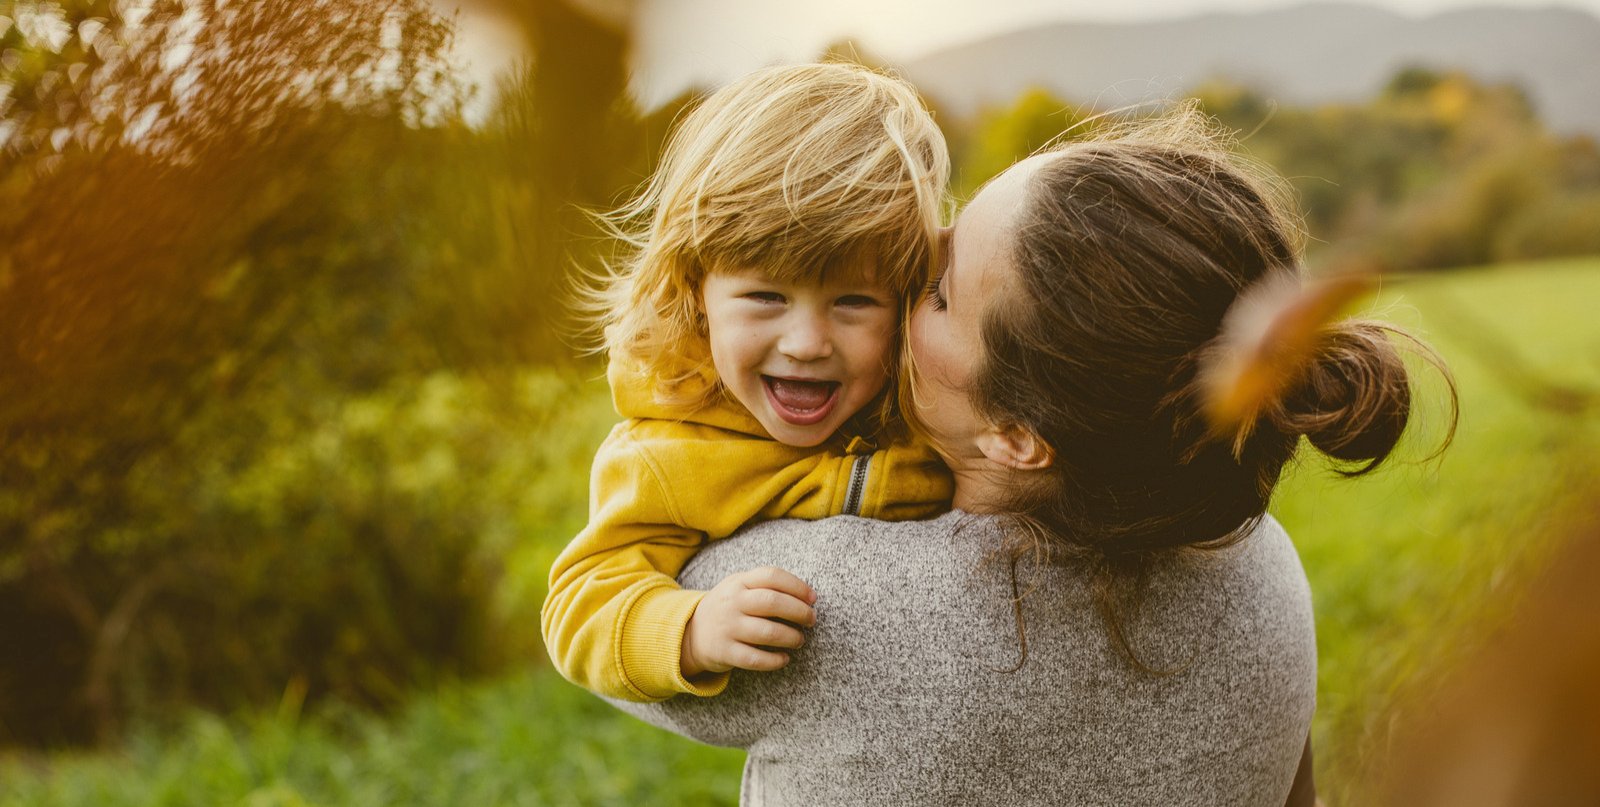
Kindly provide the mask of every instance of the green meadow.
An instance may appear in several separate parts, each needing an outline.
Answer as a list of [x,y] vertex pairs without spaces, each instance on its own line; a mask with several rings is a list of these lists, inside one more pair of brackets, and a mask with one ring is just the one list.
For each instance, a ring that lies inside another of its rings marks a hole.
[[1386,318],[1422,333],[1446,359],[1460,392],[1460,419],[1454,442],[1440,458],[1426,460],[1442,439],[1446,417],[1442,382],[1424,370],[1418,404],[1422,419],[1401,462],[1361,480],[1343,481],[1321,462],[1307,461],[1281,485],[1272,509],[1294,538],[1313,589],[1319,642],[1319,705],[1314,730],[1319,786],[1329,804],[1359,804],[1354,791],[1388,746],[1393,729],[1456,667],[1509,615],[1531,574],[1570,531],[1579,510],[1593,507],[1600,460],[1600,329],[1591,310],[1600,293],[1600,260],[1584,259],[1468,270],[1387,285],[1374,305]]
[[[1444,434],[1443,382],[1426,373],[1418,389],[1420,421],[1400,462],[1362,479],[1344,480],[1323,463],[1309,460],[1292,470],[1272,508],[1299,546],[1315,597],[1319,640],[1319,706],[1314,731],[1320,790],[1329,806],[1361,804],[1363,783],[1382,758],[1394,732],[1512,611],[1531,577],[1561,540],[1600,470],[1600,425],[1581,397],[1600,389],[1600,333],[1592,309],[1600,294],[1600,258],[1462,271],[1389,282],[1372,305],[1384,316],[1423,333],[1449,362],[1462,405],[1454,444],[1441,458],[1427,458]],[[12,755],[0,760],[0,805],[239,805],[243,807],[332,807],[336,805],[520,805],[735,804],[742,753],[699,746],[636,722],[566,683],[542,666],[492,682],[439,683],[387,716],[327,703],[303,710],[292,686],[277,710],[220,716],[197,712],[165,723],[136,725],[113,751]],[[584,407],[603,407],[603,393],[580,399]]]

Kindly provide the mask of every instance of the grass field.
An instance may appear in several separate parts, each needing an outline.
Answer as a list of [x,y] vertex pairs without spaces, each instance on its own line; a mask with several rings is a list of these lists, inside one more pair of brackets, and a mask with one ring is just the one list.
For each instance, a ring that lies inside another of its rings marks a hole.
[[[1440,385],[1435,378],[1422,385],[1424,426],[1410,444],[1411,460],[1362,480],[1345,482],[1315,460],[1293,470],[1272,507],[1298,544],[1316,601],[1320,658],[1319,710],[1315,726],[1319,786],[1330,805],[1359,805],[1364,775],[1387,747],[1391,733],[1512,609],[1523,586],[1564,534],[1567,515],[1593,501],[1580,498],[1600,474],[1600,422],[1575,410],[1563,388],[1600,390],[1600,326],[1593,324],[1593,301],[1600,300],[1600,259],[1457,272],[1389,285],[1377,302],[1387,317],[1424,331],[1450,363],[1460,387],[1462,411],[1456,444],[1438,461],[1417,462],[1441,435]],[[417,697],[403,712],[385,719],[328,706],[301,716],[292,697],[276,712],[223,717],[199,714],[138,730],[115,752],[0,758],[0,805],[242,805],[249,807],[360,805],[734,804],[742,753],[698,746],[625,718],[542,668],[497,682],[451,685]]]
[[[1559,385],[1600,394],[1600,326],[1593,317],[1592,301],[1600,298],[1600,260],[1590,259],[1461,272],[1394,284],[1379,297],[1387,318],[1423,332],[1450,364],[1461,394],[1460,424],[1454,443],[1441,458],[1427,463],[1399,464],[1363,480],[1344,482],[1314,460],[1295,470],[1280,488],[1272,509],[1295,539],[1314,592],[1319,642],[1319,708],[1314,731],[1320,787],[1330,804],[1357,804],[1361,773],[1387,747],[1393,728],[1507,616],[1527,578],[1569,530],[1574,511],[1592,498],[1600,466],[1600,424],[1594,415],[1564,411],[1546,386]],[[1436,446],[1442,422],[1442,384],[1425,376],[1421,403],[1425,429],[1410,436],[1412,457]]]

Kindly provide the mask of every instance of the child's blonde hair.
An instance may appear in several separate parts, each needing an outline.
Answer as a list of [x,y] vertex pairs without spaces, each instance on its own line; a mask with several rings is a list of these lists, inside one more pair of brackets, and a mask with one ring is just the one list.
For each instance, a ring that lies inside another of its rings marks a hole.
[[913,88],[904,81],[854,64],[828,63],[762,69],[713,92],[676,127],[654,176],[631,202],[602,219],[629,250],[622,260],[597,277],[579,305],[603,331],[602,347],[616,360],[631,359],[656,383],[660,400],[682,405],[705,405],[720,391],[720,383],[692,387],[681,382],[706,374],[715,379],[707,354],[702,364],[686,366],[680,357],[707,337],[697,295],[704,277],[714,270],[760,270],[783,282],[821,282],[827,272],[870,257],[876,262],[875,278],[908,305],[926,274],[941,217],[949,163],[943,136]]

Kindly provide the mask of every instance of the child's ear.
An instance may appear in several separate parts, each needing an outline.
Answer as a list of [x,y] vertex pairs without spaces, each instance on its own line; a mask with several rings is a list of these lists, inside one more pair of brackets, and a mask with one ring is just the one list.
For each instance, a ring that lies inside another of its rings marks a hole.
[[981,452],[991,461],[1003,466],[1019,470],[1037,470],[1049,467],[1053,463],[1054,453],[1044,441],[1032,432],[1016,424],[990,428],[978,437],[977,445]]

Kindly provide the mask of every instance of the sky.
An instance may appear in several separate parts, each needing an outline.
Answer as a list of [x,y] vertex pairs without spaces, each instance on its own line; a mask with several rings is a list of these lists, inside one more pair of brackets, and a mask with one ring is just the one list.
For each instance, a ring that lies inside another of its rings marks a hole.
[[[1303,5],[1304,0],[967,0],[571,0],[613,15],[630,6],[635,45],[631,63],[633,93],[642,106],[649,109],[692,87],[714,85],[768,64],[808,60],[832,42],[850,37],[874,57],[893,62],[911,59],[951,45],[1039,23],[1065,21],[1126,22],[1176,18],[1216,12],[1249,12]],[[459,49],[473,78],[488,91],[489,76],[516,57],[516,38],[502,22],[465,3]],[[1419,17],[1451,10],[1478,6],[1580,8],[1600,17],[1600,0],[1365,0],[1365,4]],[[447,11],[464,0],[433,0]]]

